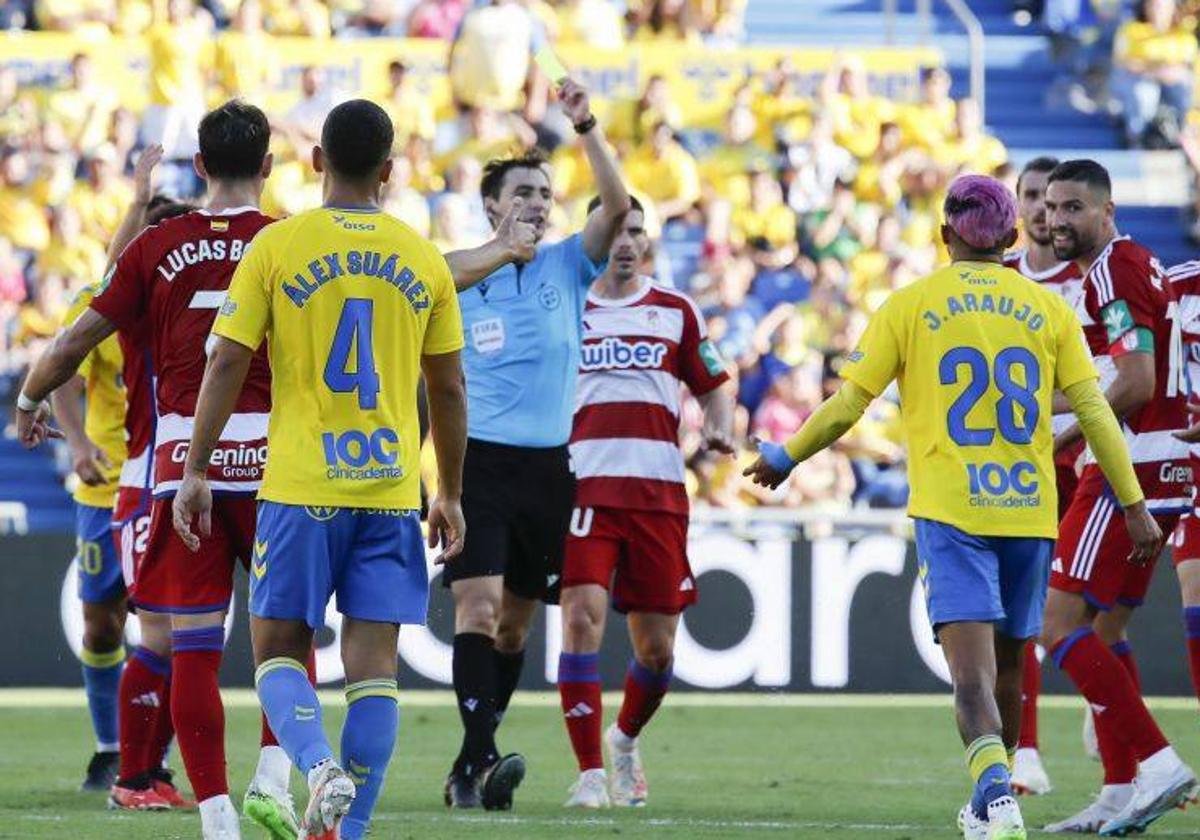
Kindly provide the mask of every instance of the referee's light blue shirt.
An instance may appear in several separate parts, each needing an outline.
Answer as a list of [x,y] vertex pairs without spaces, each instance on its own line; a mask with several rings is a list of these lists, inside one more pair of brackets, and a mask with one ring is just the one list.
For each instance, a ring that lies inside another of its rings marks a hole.
[[550,447],[565,445],[570,436],[580,355],[582,313],[590,284],[603,271],[603,264],[594,264],[585,251],[580,233],[556,244],[540,247],[533,261],[520,266],[508,264],[459,296],[465,335],[464,365],[467,386],[469,438],[515,446]]

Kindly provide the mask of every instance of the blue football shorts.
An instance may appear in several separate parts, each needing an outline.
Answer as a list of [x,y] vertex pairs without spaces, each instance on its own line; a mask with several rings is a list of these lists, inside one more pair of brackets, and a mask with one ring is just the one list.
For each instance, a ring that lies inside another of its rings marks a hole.
[[425,624],[428,604],[428,575],[418,511],[303,506],[264,501],[259,503],[250,574],[250,613],[261,618],[302,620],[315,629],[323,627],[329,597],[336,595],[337,611],[350,618],[399,624]]
[[100,603],[113,600],[125,594],[125,585],[112,527],[113,509],[96,507],[76,503],[75,508],[77,547],[75,561],[78,578],[78,595],[82,602],[89,603]]
[[998,633],[1016,639],[1032,638],[1040,634],[1054,540],[1043,538],[973,536],[951,525],[926,519],[915,519],[918,567],[925,594],[929,618],[936,633],[941,625],[958,622],[993,622]]

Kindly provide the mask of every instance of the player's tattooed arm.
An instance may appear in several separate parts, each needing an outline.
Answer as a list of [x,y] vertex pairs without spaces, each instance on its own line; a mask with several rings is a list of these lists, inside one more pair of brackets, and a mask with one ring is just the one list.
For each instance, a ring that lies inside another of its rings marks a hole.
[[[211,532],[212,495],[206,477],[212,453],[235,406],[250,366],[254,350],[229,339],[218,336],[208,359],[197,402],[192,435],[185,463],[184,476],[173,503],[173,526],[186,546],[193,551],[199,550],[200,536],[208,536]],[[194,518],[198,523],[199,537],[191,530]]]
[[115,325],[90,308],[85,310],[71,326],[58,334],[49,347],[32,367],[21,390],[15,415],[18,439],[25,448],[33,448],[48,438],[64,438],[62,432],[49,426],[49,409],[42,404],[52,392],[73,377],[89,352],[115,331]]
[[[1156,385],[1155,367],[1153,354],[1142,352],[1129,352],[1112,358],[1117,374],[1105,392],[1105,396],[1118,420],[1134,413],[1153,398]],[[1055,453],[1072,445],[1083,436],[1079,423],[1075,423],[1056,436],[1054,442]]]
[[444,255],[458,292],[467,290],[509,262],[527,262],[532,260],[536,254],[537,236],[535,224],[519,219],[524,206],[523,198],[514,198],[509,214],[503,218],[489,241],[475,248],[452,251]]

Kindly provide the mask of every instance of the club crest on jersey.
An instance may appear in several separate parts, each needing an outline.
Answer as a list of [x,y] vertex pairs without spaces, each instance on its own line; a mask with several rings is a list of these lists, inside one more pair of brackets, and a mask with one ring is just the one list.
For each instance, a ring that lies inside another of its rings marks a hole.
[[561,294],[555,286],[544,285],[539,290],[537,294],[537,298],[540,305],[547,310],[553,310],[558,308],[561,303]]
[[628,342],[616,337],[609,336],[596,343],[586,344],[582,347],[582,355],[581,370],[585,371],[634,368],[643,369],[654,369],[660,367],[668,349],[664,344],[646,341]]

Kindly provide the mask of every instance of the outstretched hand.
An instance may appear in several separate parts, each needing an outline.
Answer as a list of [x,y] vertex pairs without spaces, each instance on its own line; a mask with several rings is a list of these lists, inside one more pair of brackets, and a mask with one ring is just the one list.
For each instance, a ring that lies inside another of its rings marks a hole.
[[570,78],[566,78],[561,83],[557,90],[559,100],[565,113],[574,125],[578,125],[585,122],[591,114],[590,99],[588,92],[582,85]]
[[782,445],[766,442],[752,437],[751,442],[759,453],[759,457],[743,471],[743,476],[750,477],[753,483],[771,489],[775,489],[786,480],[796,465]]
[[164,150],[162,146],[157,144],[153,144],[146,147],[142,152],[134,166],[133,179],[135,191],[135,201],[140,204],[145,205],[149,203],[153,196],[153,187],[152,178],[154,169],[163,158]]

